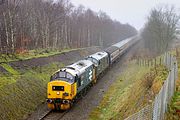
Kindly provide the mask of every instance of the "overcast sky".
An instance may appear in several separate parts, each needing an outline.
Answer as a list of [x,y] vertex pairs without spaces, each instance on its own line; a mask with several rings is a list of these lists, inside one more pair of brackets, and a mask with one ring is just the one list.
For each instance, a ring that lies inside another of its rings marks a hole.
[[115,19],[121,22],[122,23],[128,23],[137,28],[138,29],[142,28],[151,9],[152,8],[158,6],[162,4],[166,4],[175,5],[176,8],[180,8],[180,0],[69,0],[76,6],[77,6],[81,4],[85,6],[86,8],[90,8],[93,10],[99,12],[97,11],[101,10],[107,13],[113,19]]

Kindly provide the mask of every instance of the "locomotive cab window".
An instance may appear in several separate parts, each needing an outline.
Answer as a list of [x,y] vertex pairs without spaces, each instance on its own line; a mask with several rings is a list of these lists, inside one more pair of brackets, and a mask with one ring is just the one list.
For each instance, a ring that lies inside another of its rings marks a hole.
[[74,83],[75,81],[75,77],[69,73],[62,71],[56,73],[52,76],[51,77],[50,81],[59,80],[65,81],[70,83]]
[[64,78],[66,77],[66,72],[59,72],[59,77]]

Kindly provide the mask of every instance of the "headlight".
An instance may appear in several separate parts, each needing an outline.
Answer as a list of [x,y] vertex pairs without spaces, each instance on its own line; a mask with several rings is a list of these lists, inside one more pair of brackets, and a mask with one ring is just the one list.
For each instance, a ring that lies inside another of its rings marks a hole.
[[46,103],[52,103],[52,100],[50,99],[45,100],[48,102]]

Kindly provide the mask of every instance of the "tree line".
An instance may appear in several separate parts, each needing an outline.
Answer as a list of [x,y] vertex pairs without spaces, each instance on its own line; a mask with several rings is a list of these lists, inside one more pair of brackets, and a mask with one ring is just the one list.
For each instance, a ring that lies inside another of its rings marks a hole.
[[112,20],[107,14],[101,11],[99,12],[95,12],[90,9],[87,9],[83,6],[75,7],[70,1],[66,0],[56,0],[56,2],[49,0],[0,0],[0,53],[14,53],[17,51],[37,49],[41,48],[43,49],[49,48],[56,49],[75,48],[93,46],[103,46],[105,47],[111,44],[136,34],[137,33],[136,29],[128,24],[122,24],[116,20]]
[[144,38],[144,43],[146,48],[148,48],[151,53],[157,54],[161,54],[168,50],[168,48],[172,45],[174,38],[175,40],[178,33],[179,22],[180,16],[178,15],[176,10],[174,6],[163,5],[152,9],[146,23],[142,33],[142,37]]

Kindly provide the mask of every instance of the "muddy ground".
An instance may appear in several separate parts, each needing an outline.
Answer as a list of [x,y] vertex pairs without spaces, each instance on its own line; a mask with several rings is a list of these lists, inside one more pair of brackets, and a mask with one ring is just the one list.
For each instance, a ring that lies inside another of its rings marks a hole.
[[[116,80],[126,66],[126,64],[125,63],[134,57],[135,54],[137,54],[137,49],[141,48],[140,47],[140,44],[137,44],[137,45],[130,49],[128,53],[120,58],[104,75],[104,76],[99,79],[97,84],[92,87],[88,92],[86,96],[75,104],[71,110],[66,114],[64,116],[62,119],[63,120],[87,120],[90,113],[94,108],[98,106],[98,105],[102,99],[104,94],[108,89],[112,83]],[[39,107],[28,119],[29,120],[38,120],[39,116],[41,116],[42,113],[48,110],[47,109],[46,104],[44,104],[40,106]],[[56,115],[58,115],[57,113]],[[53,116],[52,119],[53,120]]]

